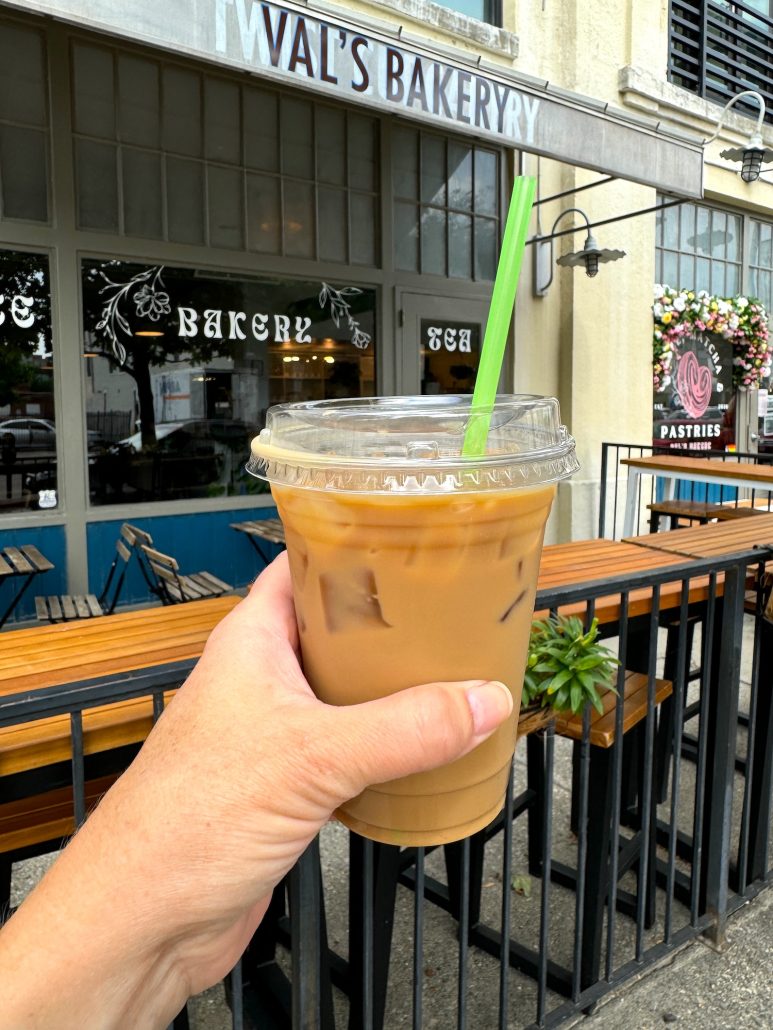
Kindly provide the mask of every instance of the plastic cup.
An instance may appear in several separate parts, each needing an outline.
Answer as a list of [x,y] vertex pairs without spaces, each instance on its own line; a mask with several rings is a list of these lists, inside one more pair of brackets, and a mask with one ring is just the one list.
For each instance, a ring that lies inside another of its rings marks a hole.
[[513,692],[513,717],[471,753],[443,768],[370,787],[335,813],[352,830],[377,841],[400,845],[432,845],[462,839],[488,824],[502,808],[515,744],[517,721],[545,525],[558,482],[578,469],[573,440],[561,424],[556,399],[525,395],[497,397],[492,411],[485,455],[462,457],[462,443],[472,410],[469,396],[443,396],[347,399],[279,405],[269,409],[266,427],[253,442],[248,471],[269,481],[285,530],[305,674],[317,696],[333,706],[360,703],[425,682],[484,678],[501,680]]

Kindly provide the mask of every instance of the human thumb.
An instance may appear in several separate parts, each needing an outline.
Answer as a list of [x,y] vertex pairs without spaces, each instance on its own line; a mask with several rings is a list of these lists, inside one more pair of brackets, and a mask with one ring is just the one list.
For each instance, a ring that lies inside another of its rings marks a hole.
[[340,753],[345,755],[346,776],[352,797],[369,785],[428,770],[460,758],[483,741],[510,716],[513,710],[513,697],[505,685],[496,681],[473,680],[458,682],[434,683],[406,689],[384,698],[357,705],[337,708],[328,728],[328,744],[341,749]]

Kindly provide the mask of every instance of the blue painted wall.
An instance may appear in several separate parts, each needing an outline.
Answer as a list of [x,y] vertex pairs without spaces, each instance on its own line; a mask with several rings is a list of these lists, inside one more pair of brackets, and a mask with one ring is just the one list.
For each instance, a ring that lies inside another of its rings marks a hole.
[[[38,548],[54,565],[54,569],[36,576],[28,587],[23,597],[6,624],[6,628],[11,628],[16,623],[35,617],[34,597],[40,594],[58,594],[66,592],[66,555],[64,526],[60,525],[0,531],[0,547],[32,545]],[[10,601],[21,585],[21,578],[12,577],[5,580],[0,589],[0,613],[4,612]]]
[[[262,518],[276,518],[275,508],[243,509],[180,515],[130,518],[90,524],[87,529],[89,580],[89,590],[99,594],[113,558],[121,524],[126,520],[151,534],[156,548],[175,557],[182,572],[195,572],[205,569],[237,588],[250,584],[263,567],[259,556],[246,535],[230,528],[230,523]],[[131,562],[122,593],[121,603],[138,603],[152,599],[136,561]],[[265,550],[273,556],[279,553],[280,548],[268,544]]]

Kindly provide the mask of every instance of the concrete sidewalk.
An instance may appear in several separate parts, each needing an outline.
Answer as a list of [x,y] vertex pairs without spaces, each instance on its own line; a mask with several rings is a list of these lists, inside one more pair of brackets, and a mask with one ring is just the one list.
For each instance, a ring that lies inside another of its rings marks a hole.
[[720,954],[701,941],[694,941],[659,968],[648,973],[635,983],[627,982],[616,994],[608,996],[592,1016],[579,1018],[564,1024],[568,1027],[581,1027],[585,1030],[657,1030],[668,1024],[691,1030],[768,1030],[773,1027],[773,890],[767,889],[729,920],[727,948]]

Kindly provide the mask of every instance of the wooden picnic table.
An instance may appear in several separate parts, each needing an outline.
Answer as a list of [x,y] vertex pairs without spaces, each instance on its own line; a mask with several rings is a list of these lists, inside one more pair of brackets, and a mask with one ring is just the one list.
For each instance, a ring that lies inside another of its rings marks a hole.
[[[0,638],[0,696],[6,697],[25,691],[114,675],[199,657],[212,628],[241,600],[237,595],[228,595],[175,605],[146,608],[80,621],[41,625],[5,632]],[[65,714],[17,726],[0,728],[0,777],[69,759],[72,754],[70,719]],[[153,725],[152,699],[141,698],[86,710],[83,720],[85,754],[91,754],[143,741]]]
[[653,475],[664,480],[664,501],[674,501],[677,481],[684,481],[773,492],[773,465],[742,461],[684,457],[654,454],[646,456],[621,459],[628,468],[623,538],[630,537],[633,533],[639,501],[639,483],[642,475]]
[[754,518],[679,529],[664,533],[643,535],[624,538],[628,544],[648,549],[649,553],[668,553],[694,559],[728,555],[760,546],[773,546],[773,513],[758,515]]
[[22,545],[18,547],[8,546],[0,550],[0,587],[16,579],[21,580],[21,584],[16,591],[7,607],[0,613],[0,629],[3,626],[16,607],[32,581],[37,575],[53,569],[54,565],[34,545]]

